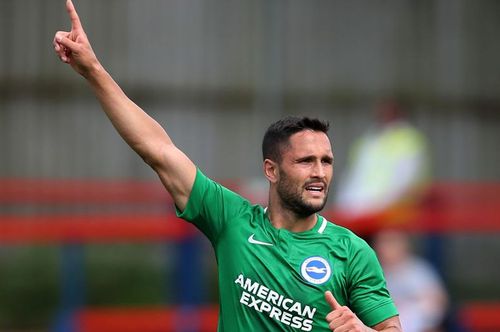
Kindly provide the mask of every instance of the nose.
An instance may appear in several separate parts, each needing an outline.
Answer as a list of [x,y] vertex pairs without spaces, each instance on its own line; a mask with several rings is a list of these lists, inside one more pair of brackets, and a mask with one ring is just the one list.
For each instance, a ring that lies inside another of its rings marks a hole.
[[321,179],[325,178],[326,174],[325,165],[320,161],[318,161],[314,163],[313,172],[312,176],[317,178],[321,178]]

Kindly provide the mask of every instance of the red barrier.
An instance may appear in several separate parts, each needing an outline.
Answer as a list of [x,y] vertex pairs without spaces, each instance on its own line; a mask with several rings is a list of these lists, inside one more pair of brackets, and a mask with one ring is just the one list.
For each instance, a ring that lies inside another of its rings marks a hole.
[[79,332],[167,332],[184,331],[213,332],[217,330],[218,316],[218,308],[214,306],[209,307],[185,308],[129,308],[97,309],[99,308],[81,310],[76,315],[75,322],[78,327]]
[[90,180],[72,180],[28,179],[5,179],[0,179],[0,204],[119,204],[148,203],[164,204],[171,202],[171,198],[159,181],[150,181]]
[[[90,179],[86,180],[68,179],[26,179],[0,178],[0,204],[57,204],[61,205],[88,204],[159,204],[163,206],[172,202],[171,197],[159,181],[119,180],[104,180]],[[225,181],[221,182],[228,187],[236,187],[235,183]]]
[[194,226],[173,216],[160,215],[126,216],[111,215],[85,216],[66,216],[57,215],[53,216],[0,216],[0,242],[4,244],[9,243],[20,243],[24,242],[35,243],[56,242],[60,243],[69,242],[73,243],[126,241],[127,242],[172,240],[179,241],[197,233]]
[[463,307],[460,313],[461,321],[464,326],[468,331],[479,332],[493,332],[500,331],[500,303],[470,303]]
[[399,228],[410,232],[425,233],[481,233],[500,232],[500,183],[436,183],[429,187],[422,197],[421,201],[412,204],[408,204],[372,215],[367,215],[353,220],[334,211],[328,211],[324,214],[331,220],[338,224],[343,225],[360,234],[369,234],[385,227]]
[[[49,180],[19,179],[0,179],[0,206],[48,206],[63,207],[80,205],[99,211],[89,215],[68,214],[64,215],[56,214],[50,215],[0,214],[0,241],[4,243],[33,242],[48,242],[138,241],[173,239],[178,240],[193,234],[193,229],[189,224],[178,221],[174,214],[170,197],[160,183],[147,181]],[[393,224],[388,226],[404,228],[408,231],[426,233],[487,232],[500,232],[500,183],[436,183],[429,188],[421,205],[409,213],[403,212],[404,223]],[[345,226],[360,234],[367,234],[387,226],[385,214],[369,216],[355,220],[351,220],[333,211],[325,211],[324,216],[337,224]],[[100,212],[98,207],[107,206],[112,208],[117,204],[148,211],[157,211],[156,214],[142,213],[136,216],[134,211],[126,215],[122,212]]]

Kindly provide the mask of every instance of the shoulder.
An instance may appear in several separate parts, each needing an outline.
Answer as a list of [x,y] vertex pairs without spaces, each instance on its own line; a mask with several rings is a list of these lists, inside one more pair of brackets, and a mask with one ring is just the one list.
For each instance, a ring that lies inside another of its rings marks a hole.
[[178,211],[178,216],[185,219],[191,220],[196,216],[213,217],[217,216],[226,218],[239,213],[241,209],[247,210],[251,205],[248,200],[232,190],[206,176],[200,169],[197,169],[196,177],[186,206],[183,211]]
[[226,186],[204,174],[200,169],[197,169],[197,172],[194,184],[193,189],[204,192],[207,194],[213,194],[219,196],[219,195],[225,198],[231,198],[243,201],[248,202],[248,200],[236,192]]
[[342,243],[347,246],[354,248],[352,249],[370,248],[366,241],[354,233],[354,232],[347,228],[336,224],[335,223],[324,218],[327,222],[323,233],[333,241]]
[[366,241],[347,228],[334,224],[336,223],[328,222],[323,233],[324,239],[328,244],[331,254],[340,259],[344,259],[348,262],[363,261],[368,262],[375,261],[376,254]]

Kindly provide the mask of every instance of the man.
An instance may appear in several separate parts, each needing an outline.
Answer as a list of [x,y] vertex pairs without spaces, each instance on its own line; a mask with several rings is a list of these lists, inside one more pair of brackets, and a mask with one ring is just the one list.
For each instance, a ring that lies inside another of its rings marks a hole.
[[388,228],[378,232],[373,239],[373,245],[384,271],[388,287],[400,313],[400,321],[405,327],[405,332],[437,332],[442,330],[448,309],[449,301],[445,285],[434,267],[423,258],[413,252],[410,235],[401,230]]
[[318,120],[288,118],[271,125],[263,141],[264,173],[270,183],[269,204],[267,209],[251,204],[245,199],[207,178],[182,151],[175,146],[163,128],[128,98],[100,64],[91,47],[72,2],[68,0],[66,5],[72,24],[71,32],[56,32],[53,44],[60,59],[86,78],[97,97],[104,111],[122,137],[156,172],[175,203],[179,216],[195,224],[211,241],[217,255],[220,289],[220,308],[219,331],[368,331],[370,326],[379,331],[402,331],[395,307],[387,292],[381,269],[372,250],[362,241],[347,230],[330,223],[315,213],[324,207],[333,171],[333,155],[327,133],[328,125]]
[[353,221],[359,220],[363,218],[381,220],[384,225],[406,222],[415,211],[424,188],[429,178],[429,160],[427,144],[424,135],[409,122],[402,107],[396,100],[388,99],[378,103],[375,109],[375,115],[376,123],[354,143],[350,151],[350,160],[346,174],[339,183],[336,200],[336,211]]

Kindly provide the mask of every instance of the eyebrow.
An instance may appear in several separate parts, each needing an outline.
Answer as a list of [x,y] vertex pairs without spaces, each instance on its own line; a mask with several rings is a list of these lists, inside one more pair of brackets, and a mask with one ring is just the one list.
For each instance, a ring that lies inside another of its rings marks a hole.
[[332,156],[325,156],[321,158],[323,159],[321,160],[325,160],[329,162],[333,163],[334,159],[334,157]]
[[[316,159],[316,156],[312,155],[309,155],[302,157],[295,159],[295,160],[299,162],[303,161],[307,161]],[[324,161],[333,162],[334,158],[333,156],[325,155],[318,158]]]

